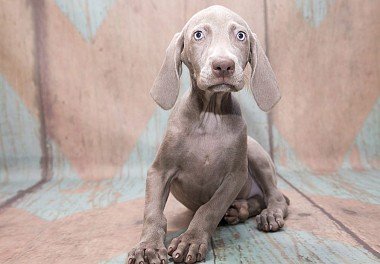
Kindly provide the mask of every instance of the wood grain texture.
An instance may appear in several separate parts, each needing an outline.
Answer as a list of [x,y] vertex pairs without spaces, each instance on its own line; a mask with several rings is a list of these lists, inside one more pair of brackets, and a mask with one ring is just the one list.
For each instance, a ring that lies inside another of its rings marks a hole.
[[0,1],[0,15],[1,19],[0,32],[0,73],[14,90],[29,110],[35,116],[39,116],[38,95],[38,87],[35,79],[36,71],[35,23],[30,1],[19,0],[21,1]]
[[[278,78],[283,98],[273,113],[274,127],[269,127],[267,115],[258,109],[249,91],[245,90],[237,94],[250,134],[269,151],[271,135],[273,140],[272,150],[279,172],[292,186],[280,180],[279,185],[291,200],[290,213],[284,231],[267,234],[256,231],[254,219],[232,227],[218,227],[205,263],[353,263],[377,263],[376,255],[380,242],[376,233],[379,216],[380,104],[379,53],[376,45],[379,38],[379,4],[374,1],[302,0],[288,1],[194,1],[52,0],[32,1],[0,1],[0,202],[37,182],[41,176],[40,160],[43,155],[41,143],[51,146],[52,179],[40,188],[16,201],[13,205],[0,213],[0,263],[123,263],[127,252],[138,240],[142,225],[146,173],[154,157],[166,128],[169,112],[158,109],[148,92],[163,60],[166,48],[172,37],[196,11],[213,4],[225,5],[242,16],[257,34],[261,42],[267,46],[270,61]],[[167,241],[185,230],[193,214],[170,197],[166,211],[169,225]],[[189,87],[189,77],[184,67],[180,95]],[[46,122],[47,136],[41,142],[41,115]],[[40,6],[41,17],[32,16],[36,3]]]
[[0,113],[0,204],[5,203],[37,183],[41,180],[43,172],[40,163],[44,154],[42,150],[43,142],[41,122],[40,95],[36,78],[37,74],[35,52],[35,26],[31,7],[29,1],[0,1],[0,8]]
[[[273,114],[274,124],[282,136],[290,145],[302,163],[315,172],[333,172],[339,170],[346,154],[368,115],[372,110],[380,94],[379,62],[380,56],[377,43],[380,36],[380,19],[378,15],[380,8],[379,1],[342,1],[336,0],[326,5],[327,11],[317,26],[311,26],[304,16],[303,10],[297,7],[297,2],[268,1],[268,24],[269,54],[272,65],[277,75],[283,97]],[[326,1],[301,1],[306,2],[321,3]]]
[[368,204],[357,200],[347,199],[343,199],[335,197],[325,196],[318,196],[314,195],[310,198],[321,206],[329,213],[339,220],[365,242],[378,252],[380,252],[380,238],[376,235],[378,232],[378,220],[380,216],[380,204]]
[[[185,17],[189,6],[183,1],[149,2],[144,4],[139,1],[117,1],[107,9],[108,14],[91,38],[90,42],[83,40],[82,33],[78,33],[77,28],[83,28],[81,17],[67,15],[68,11],[63,14],[61,5],[56,5],[52,2],[46,3],[47,15],[47,32],[45,52],[49,66],[47,91],[43,94],[46,108],[47,124],[48,133],[54,140],[72,163],[79,175],[84,179],[95,179],[110,178],[119,173],[134,146],[137,139],[146,127],[148,121],[156,108],[148,92],[163,60],[164,52],[174,33],[180,31],[185,23]],[[263,32],[263,23],[262,16],[254,19],[261,35]],[[89,13],[98,8],[97,2],[88,5]],[[250,6],[246,0],[244,5],[237,5],[239,12]],[[251,4],[250,9],[255,10],[258,2]],[[61,46],[61,43],[72,43],[68,46]]]
[[[70,263],[92,263],[96,262],[111,263],[123,263],[127,251],[138,241],[142,225],[142,215],[143,199],[136,199],[125,202],[113,204],[103,208],[95,208],[78,212],[66,217],[52,221],[44,220],[19,208],[10,208],[4,214],[0,214],[0,224],[3,230],[0,240],[0,262],[5,263],[36,263],[47,262]],[[280,181],[280,185],[285,187],[284,191],[291,200],[290,214],[283,231],[275,233],[264,233],[257,231],[254,219],[250,219],[244,224],[228,227],[219,227],[213,237],[213,243],[205,263],[251,263],[278,263],[295,263],[308,261],[321,263],[349,263],[353,261],[361,261],[367,263],[376,263],[375,257],[367,251],[348,234],[308,201],[293,190],[284,182]],[[175,236],[184,231],[192,217],[192,213],[170,196],[165,212],[168,220],[168,236],[167,243]],[[78,201],[69,203],[73,206],[82,203]],[[52,198],[60,199],[59,195]],[[61,210],[58,206],[54,210]],[[33,200],[28,203],[32,206]]]
[[[167,44],[167,40],[175,31],[167,30],[167,38],[151,39],[156,31],[153,25],[157,23],[156,18],[148,21],[143,20],[145,14],[152,13],[153,5],[142,5],[136,2],[124,2],[120,1],[110,8],[108,16],[98,30],[92,43],[87,43],[55,4],[51,3],[46,6],[48,12],[47,25],[46,54],[49,65],[49,75],[47,89],[44,95],[44,102],[46,106],[47,128],[50,135],[72,163],[79,175],[84,179],[94,179],[111,178],[118,173],[155,108],[148,92],[154,77],[154,69],[158,69],[161,59],[148,43],[155,42],[156,48],[164,50]],[[131,25],[135,23],[140,24],[139,30]],[[71,43],[71,45],[62,47],[60,43]],[[145,54],[152,54],[148,58]],[[131,37],[136,35],[142,38]],[[60,31],[55,30],[60,27]]]

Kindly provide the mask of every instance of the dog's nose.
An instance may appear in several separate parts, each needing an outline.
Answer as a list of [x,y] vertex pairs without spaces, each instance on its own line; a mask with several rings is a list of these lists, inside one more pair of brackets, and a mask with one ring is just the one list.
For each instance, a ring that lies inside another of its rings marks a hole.
[[234,72],[235,68],[235,64],[233,60],[232,59],[224,58],[218,58],[220,59],[215,59],[212,63],[212,68],[213,74],[217,77],[227,77],[231,76]]

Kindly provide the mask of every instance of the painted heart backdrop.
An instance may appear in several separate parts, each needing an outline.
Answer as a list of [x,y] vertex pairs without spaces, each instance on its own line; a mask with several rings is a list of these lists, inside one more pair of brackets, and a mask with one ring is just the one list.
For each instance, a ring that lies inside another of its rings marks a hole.
[[[163,60],[166,48],[172,37],[196,11],[215,3],[225,5],[240,14],[249,24],[266,48],[269,59],[277,76],[283,97],[281,101],[269,115],[260,111],[247,88],[237,95],[242,106],[249,134],[259,141],[273,156],[280,174],[289,185],[302,190],[327,208],[332,204],[346,203],[366,213],[378,207],[379,201],[375,183],[379,183],[380,153],[380,75],[378,43],[380,36],[379,4],[374,1],[312,0],[280,1],[196,1],[50,0],[0,1],[0,203],[11,204],[13,214],[7,216],[31,223],[28,239],[32,240],[43,226],[48,225],[59,234],[76,233],[77,239],[94,235],[93,244],[80,247],[67,246],[63,252],[85,252],[87,247],[100,248],[89,261],[108,259],[123,252],[134,240],[125,238],[125,232],[133,225],[131,215],[141,217],[146,172],[154,157],[165,130],[169,113],[158,108],[150,97],[149,90]],[[101,229],[111,215],[119,216],[118,228],[106,231],[124,234],[110,242],[114,246],[111,251],[96,239],[100,234],[88,233],[76,225],[77,230],[70,230],[72,221],[79,221],[83,227],[93,222]],[[0,257],[6,259],[19,254],[27,259],[31,256],[20,252],[40,250],[40,256],[46,256],[50,251],[40,245],[51,242],[51,233],[45,233],[46,239],[36,244],[26,244],[16,249],[3,246]],[[189,76],[183,69],[181,94],[188,88]],[[361,177],[369,179],[365,184],[356,184]],[[131,236],[137,240],[139,230],[135,230]]]

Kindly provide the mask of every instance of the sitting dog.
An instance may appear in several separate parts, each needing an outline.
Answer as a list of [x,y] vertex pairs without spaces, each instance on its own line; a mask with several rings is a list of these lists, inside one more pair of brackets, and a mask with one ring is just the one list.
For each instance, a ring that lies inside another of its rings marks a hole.
[[[265,231],[276,231],[283,227],[289,201],[277,188],[276,174],[273,162],[265,150],[253,139],[247,135],[246,123],[242,117],[239,105],[232,93],[241,90],[244,86],[244,69],[249,61],[251,67],[250,88],[259,107],[265,111],[270,110],[281,98],[274,74],[266,56],[256,36],[242,18],[228,9],[220,6],[212,6],[197,13],[188,21],[181,32],[176,34],[167,49],[165,60],[150,92],[156,103],[166,110],[170,109],[175,105],[170,116],[166,133],[155,159],[148,172],[147,178],[143,229],[140,242],[128,255],[127,264],[153,263],[158,264],[167,263],[167,253],[172,256],[175,262],[192,263],[205,260],[209,239],[222,219],[229,224],[237,224],[255,215],[259,230]],[[163,212],[170,191],[178,201],[195,213],[186,231],[178,237],[174,238],[166,250],[164,243],[167,226],[167,221]],[[191,89],[176,103],[179,91],[182,62],[188,67],[191,78]]]

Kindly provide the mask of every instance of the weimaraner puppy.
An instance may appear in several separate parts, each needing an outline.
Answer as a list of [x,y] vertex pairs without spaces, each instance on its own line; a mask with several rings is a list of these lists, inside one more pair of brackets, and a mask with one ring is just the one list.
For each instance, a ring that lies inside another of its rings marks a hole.
[[[174,262],[194,263],[205,259],[209,240],[221,220],[231,224],[242,222],[255,215],[258,227],[262,231],[276,231],[283,227],[289,201],[277,188],[276,174],[273,162],[265,150],[253,139],[247,136],[247,129],[238,103],[232,94],[244,88],[244,69],[249,62],[252,69],[250,80],[250,87],[257,103],[262,110],[268,111],[279,101],[280,95],[274,74],[266,56],[256,36],[241,17],[223,6],[212,6],[197,13],[187,22],[182,31],[176,34],[167,48],[165,60],[150,92],[154,100],[165,110],[171,109],[175,104],[170,116],[166,133],[155,159],[148,172],[147,178],[143,229],[140,242],[128,253],[127,264],[151,263],[159,264],[168,262],[167,253],[173,257]],[[167,227],[167,221],[163,212],[170,191],[178,201],[195,213],[186,231],[172,240],[167,250],[164,244]],[[176,103],[179,91],[182,62],[188,67],[191,78],[191,89]]]

